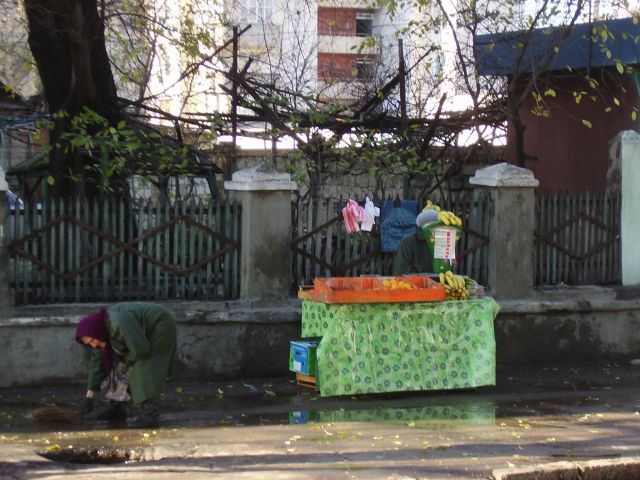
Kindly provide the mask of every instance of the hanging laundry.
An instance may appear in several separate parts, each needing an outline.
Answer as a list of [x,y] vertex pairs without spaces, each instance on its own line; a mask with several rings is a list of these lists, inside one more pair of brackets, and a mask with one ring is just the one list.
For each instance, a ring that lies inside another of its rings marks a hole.
[[376,207],[367,195],[365,202],[364,211],[364,218],[361,224],[360,229],[364,231],[371,231],[373,226],[375,223],[375,217],[380,217],[380,208]]
[[347,233],[354,233],[360,231],[359,223],[364,219],[364,208],[355,201],[350,198],[346,205],[342,210],[343,219]]

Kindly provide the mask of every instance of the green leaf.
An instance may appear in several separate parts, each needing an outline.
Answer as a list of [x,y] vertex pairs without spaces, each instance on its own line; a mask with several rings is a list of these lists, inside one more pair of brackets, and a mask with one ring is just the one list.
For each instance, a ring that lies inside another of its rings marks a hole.
[[583,125],[584,125],[588,128],[592,128],[592,123],[589,121],[585,119],[582,119],[581,121]]
[[554,89],[548,88],[544,93],[545,96],[556,97],[556,93]]
[[635,110],[631,113],[631,117],[633,121],[636,121],[637,117],[637,113]]
[[619,73],[622,74],[624,73],[624,67],[621,62],[616,62],[616,68]]
[[54,177],[50,176],[48,176],[47,179],[47,183],[51,186],[53,186],[55,182],[55,181]]

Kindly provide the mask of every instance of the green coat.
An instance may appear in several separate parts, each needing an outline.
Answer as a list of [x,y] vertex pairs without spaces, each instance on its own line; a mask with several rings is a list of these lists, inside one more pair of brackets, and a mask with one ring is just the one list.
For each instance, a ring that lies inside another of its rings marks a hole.
[[421,230],[416,230],[416,232],[406,236],[402,240],[394,257],[393,274],[398,275],[433,272],[433,257]]
[[[108,324],[111,337],[111,345],[117,358],[130,366],[129,379],[129,390],[135,405],[146,400],[157,397],[164,391],[166,378],[174,373],[176,350],[176,323],[172,312],[164,307],[153,303],[143,302],[124,302],[109,306],[107,310],[109,315]],[[101,382],[106,377],[101,367],[101,350],[94,350],[90,364],[88,387],[90,390],[99,391]]]

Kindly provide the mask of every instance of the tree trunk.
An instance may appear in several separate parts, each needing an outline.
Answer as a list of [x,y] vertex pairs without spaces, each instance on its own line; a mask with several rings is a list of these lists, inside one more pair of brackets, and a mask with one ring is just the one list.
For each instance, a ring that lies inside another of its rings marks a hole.
[[103,18],[99,15],[97,0],[24,0],[29,27],[29,44],[38,68],[49,110],[54,115],[50,138],[52,148],[49,161],[49,175],[53,177],[52,194],[56,196],[72,196],[83,194],[89,197],[95,197],[100,190],[101,182],[100,155],[66,151],[61,135],[69,129],[71,119],[88,108],[106,118],[110,124],[116,124],[122,117],[117,105],[117,92],[105,44]]

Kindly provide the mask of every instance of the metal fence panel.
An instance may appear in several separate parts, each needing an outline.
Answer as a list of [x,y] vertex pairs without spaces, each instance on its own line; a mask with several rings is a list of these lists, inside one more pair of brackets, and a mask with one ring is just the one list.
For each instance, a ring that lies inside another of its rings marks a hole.
[[612,193],[597,195],[590,193],[573,194],[558,192],[536,192],[535,252],[535,285],[556,285],[560,284],[575,285],[593,284],[597,285],[616,284],[621,282],[620,244],[620,211],[621,197],[620,193]]
[[11,210],[7,224],[10,259],[10,287],[16,304],[34,304],[68,302],[140,300],[216,299],[238,298],[239,293],[239,243],[241,207],[236,203],[220,204],[186,201],[155,204],[149,200],[130,202],[115,197],[100,200],[84,201],[52,200]]
[[[380,232],[377,222],[371,232],[360,232],[348,234],[345,229],[341,211],[347,200],[340,197],[326,197],[316,202],[311,200],[292,204],[292,218],[293,232],[291,245],[293,272],[292,292],[296,291],[300,285],[311,285],[315,277],[370,275],[392,275],[394,252],[382,252],[380,246]],[[486,284],[487,276],[487,248],[489,240],[490,195],[483,195],[476,198],[462,198],[440,203],[442,208],[455,211],[463,220],[463,232],[458,249],[458,264],[455,271],[472,277],[482,284]]]

